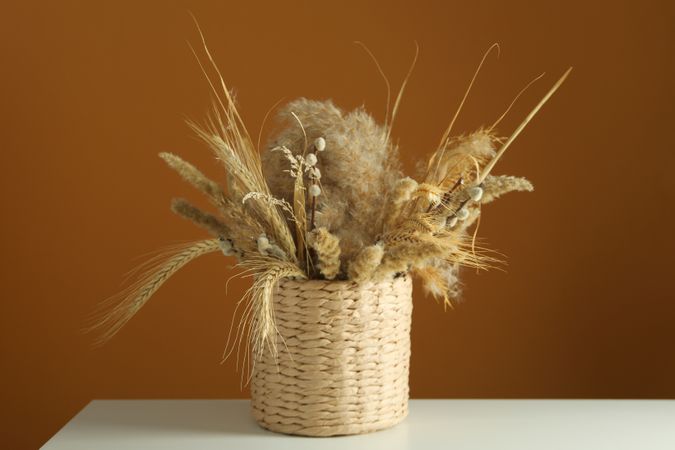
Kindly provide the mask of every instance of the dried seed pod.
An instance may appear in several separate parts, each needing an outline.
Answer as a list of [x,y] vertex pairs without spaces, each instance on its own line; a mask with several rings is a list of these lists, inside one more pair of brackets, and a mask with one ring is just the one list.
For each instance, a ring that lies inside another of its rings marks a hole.
[[471,199],[471,200],[475,202],[479,202],[483,196],[484,191],[483,191],[482,187],[478,186],[473,186],[467,189],[467,193]]

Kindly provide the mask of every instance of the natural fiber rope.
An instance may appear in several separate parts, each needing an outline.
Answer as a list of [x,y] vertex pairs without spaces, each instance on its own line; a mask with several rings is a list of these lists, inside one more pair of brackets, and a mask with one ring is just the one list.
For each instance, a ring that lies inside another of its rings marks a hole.
[[313,436],[327,436],[366,433],[395,425],[407,415],[409,391],[408,383],[410,348],[410,332],[412,305],[410,277],[406,276],[383,282],[360,284],[319,280],[300,281],[282,280],[276,290],[274,300],[276,326],[280,334],[277,338],[278,356],[275,360],[268,350],[255,364],[251,385],[253,415],[262,427],[276,432]]

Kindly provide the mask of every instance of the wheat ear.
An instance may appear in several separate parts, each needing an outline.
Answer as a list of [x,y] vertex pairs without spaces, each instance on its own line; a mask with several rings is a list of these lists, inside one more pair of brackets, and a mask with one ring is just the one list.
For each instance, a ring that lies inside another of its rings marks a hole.
[[186,244],[174,249],[155,265],[142,274],[136,282],[118,294],[101,303],[99,311],[92,319],[94,323],[84,331],[98,333],[94,345],[102,345],[113,337],[140,309],[152,296],[170,277],[187,264],[202,255],[220,250],[218,239],[209,239]]
[[[237,304],[237,310],[244,304],[242,315],[238,323],[236,333],[232,341],[232,334],[228,335],[224,356],[226,360],[236,349],[237,366],[241,360],[244,367],[248,366],[245,362],[249,361],[253,364],[262,357],[266,347],[275,359],[278,353],[276,338],[278,331],[275,323],[273,299],[274,290],[281,279],[286,278],[306,279],[306,275],[296,264],[263,256],[257,256],[244,259],[237,267],[244,269],[244,273],[254,278],[253,284]],[[242,344],[244,348],[244,356],[240,355]],[[252,352],[253,358],[248,357]]]

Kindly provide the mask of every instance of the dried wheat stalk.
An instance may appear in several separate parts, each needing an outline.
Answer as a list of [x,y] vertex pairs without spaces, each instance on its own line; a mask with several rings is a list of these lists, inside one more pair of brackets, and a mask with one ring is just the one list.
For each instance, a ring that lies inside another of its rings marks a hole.
[[188,263],[205,254],[218,251],[220,248],[218,239],[209,239],[183,245],[163,256],[155,266],[148,269],[136,282],[120,293],[100,305],[102,312],[93,317],[93,324],[86,330],[99,332],[95,343],[99,345],[105,343],[117,333],[146,303],[159,288],[174,274]]

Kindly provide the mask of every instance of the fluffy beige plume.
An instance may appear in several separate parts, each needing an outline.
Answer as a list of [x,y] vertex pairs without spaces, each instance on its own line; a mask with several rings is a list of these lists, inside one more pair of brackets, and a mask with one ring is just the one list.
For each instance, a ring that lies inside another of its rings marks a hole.
[[467,182],[478,177],[477,166],[482,166],[496,154],[495,143],[499,141],[491,132],[482,129],[468,135],[454,138],[448,141],[443,148],[438,150],[431,156],[427,165],[424,178],[425,182],[443,188],[447,188],[461,179]]
[[384,254],[384,246],[380,243],[363,248],[349,264],[348,271],[349,280],[350,279],[358,283],[366,281],[372,278],[375,272],[381,264]]
[[437,300],[442,301],[445,307],[452,306],[451,300],[459,300],[461,289],[458,276],[459,264],[452,264],[442,260],[437,259],[432,261],[427,265],[413,268],[412,273],[422,281],[422,285],[426,294],[430,295]]
[[331,280],[335,278],[340,273],[340,253],[339,238],[332,234],[324,227],[319,227],[308,234],[308,244],[316,253],[318,261],[317,266],[320,272],[326,279]]
[[[377,234],[381,232],[386,211],[383,201],[401,176],[396,146],[387,140],[387,130],[362,109],[346,113],[337,108],[329,101],[315,101],[300,99],[290,103],[281,111],[280,117],[288,125],[273,141],[269,148],[286,147],[296,154],[304,154],[306,147],[320,137],[325,139],[325,150],[318,154],[318,165],[322,173],[321,182],[322,195],[318,198],[316,227],[325,227],[340,238],[343,262],[351,260],[361,248],[376,242]],[[286,165],[282,153],[268,150],[262,156],[264,169],[272,191],[277,196],[292,200],[293,180],[285,173]]]

